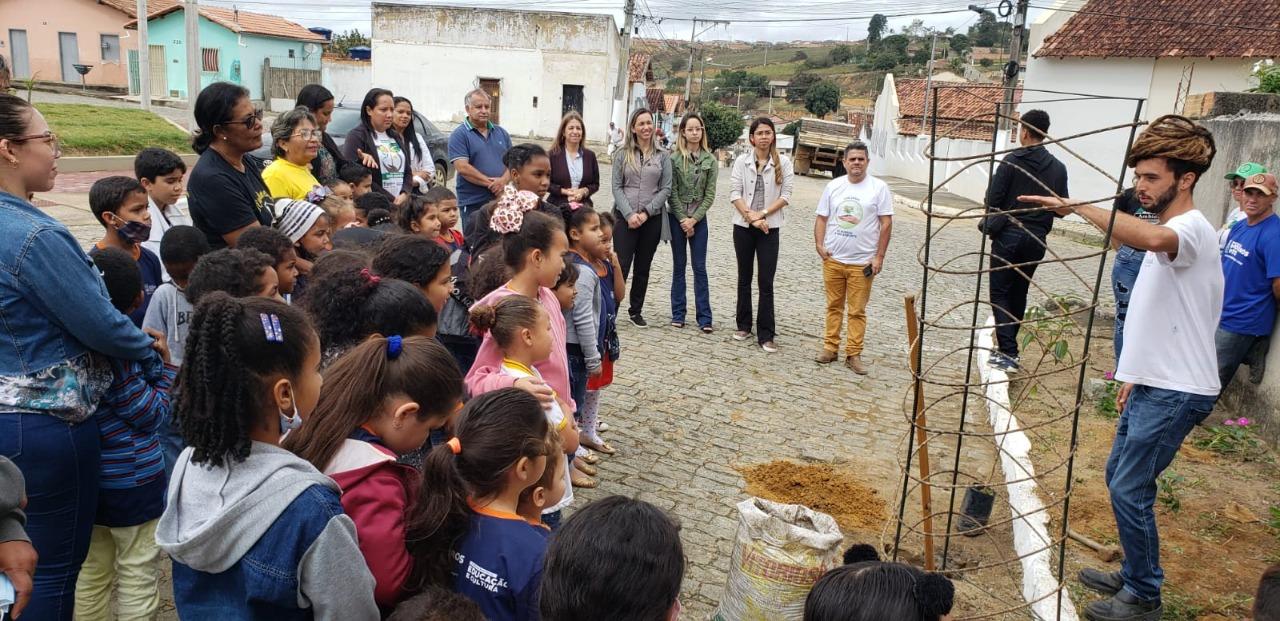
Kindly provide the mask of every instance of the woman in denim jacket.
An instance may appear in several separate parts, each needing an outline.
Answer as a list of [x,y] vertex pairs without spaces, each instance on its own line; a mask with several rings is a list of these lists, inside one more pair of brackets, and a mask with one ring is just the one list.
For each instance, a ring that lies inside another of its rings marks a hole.
[[52,190],[60,149],[43,116],[27,102],[12,95],[0,94],[0,240],[0,333],[4,340],[0,347],[0,454],[9,458],[22,470],[27,482],[27,532],[39,556],[31,602],[22,615],[23,621],[71,620],[78,571],[86,555],[95,513],[100,465],[98,425],[84,422],[92,415],[113,377],[107,357],[142,362],[149,375],[157,377],[163,365],[151,346],[154,341],[111,305],[100,277],[66,227],[28,202],[31,194]]
[[718,171],[715,159],[710,150],[702,117],[694,112],[684,116],[679,123],[676,153],[672,155],[673,183],[668,205],[674,270],[671,289],[672,327],[684,328],[687,302],[686,291],[686,258],[691,250],[697,323],[703,333],[713,333],[713,322],[706,266],[707,245],[709,235],[706,214],[714,201]]

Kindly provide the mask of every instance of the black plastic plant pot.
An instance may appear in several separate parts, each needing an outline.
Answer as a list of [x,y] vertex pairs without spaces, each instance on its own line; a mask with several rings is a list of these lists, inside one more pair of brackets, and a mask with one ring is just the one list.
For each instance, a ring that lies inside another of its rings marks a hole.
[[961,513],[957,521],[957,531],[965,536],[974,537],[982,534],[988,522],[992,512],[995,498],[995,494],[985,486],[978,485],[966,488],[961,508]]

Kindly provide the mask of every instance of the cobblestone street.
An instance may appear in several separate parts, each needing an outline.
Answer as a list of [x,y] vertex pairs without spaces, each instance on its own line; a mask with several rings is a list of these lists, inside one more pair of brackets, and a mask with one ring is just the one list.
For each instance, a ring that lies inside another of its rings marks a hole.
[[[579,490],[579,497],[588,500],[611,494],[636,496],[657,504],[680,520],[688,564],[683,601],[686,619],[707,619],[721,596],[737,525],[735,504],[745,497],[745,482],[736,468],[782,459],[813,463],[833,463],[850,471],[892,505],[901,481],[899,467],[907,425],[903,405],[909,386],[903,296],[919,291],[922,271],[917,256],[925,238],[926,217],[898,202],[892,241],[883,273],[876,278],[868,310],[868,329],[863,357],[871,373],[860,378],[839,363],[821,366],[812,361],[820,347],[825,305],[819,260],[812,246],[813,211],[827,179],[798,176],[783,235],[776,289],[779,354],[766,354],[753,343],[733,341],[736,270],[731,238],[728,169],[721,169],[716,203],[710,212],[711,236],[708,266],[716,333],[704,336],[695,328],[691,290],[689,327],[669,328],[670,246],[658,248],[645,315],[651,326],[645,330],[620,321],[623,350],[614,385],[603,394],[602,416],[613,427],[606,437],[620,453],[601,462],[601,484],[597,490]],[[80,193],[42,195],[41,207],[66,222],[86,248],[101,235]],[[934,264],[941,258],[958,257],[957,265],[973,264],[980,239],[972,220],[958,220],[946,227],[932,248]],[[930,282],[929,317],[956,305],[964,311],[947,319],[967,325],[971,308],[962,304],[973,295],[973,277],[957,276]],[[1036,275],[1036,283],[1050,292],[1084,294],[1084,288],[1059,265],[1045,265]],[[1058,252],[1081,256],[1095,250],[1058,236],[1050,236],[1050,248]],[[602,190],[597,196],[597,210],[611,208],[609,166],[602,165]],[[991,461],[992,450],[973,441],[965,447],[964,458]],[[166,566],[161,619],[174,619]],[[926,341],[926,356],[937,355],[954,345],[941,337]],[[879,531],[846,533],[847,541],[880,542]],[[963,373],[963,359],[947,360],[947,373]],[[1076,263],[1091,285],[1094,271]],[[1032,305],[1046,296],[1032,288]],[[935,454],[939,464],[947,457],[944,449]],[[63,192],[74,192],[69,175]]]

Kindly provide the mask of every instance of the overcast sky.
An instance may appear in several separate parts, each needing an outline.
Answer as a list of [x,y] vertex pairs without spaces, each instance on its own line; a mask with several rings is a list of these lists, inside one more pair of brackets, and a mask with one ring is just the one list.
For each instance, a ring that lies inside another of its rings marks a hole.
[[[699,36],[699,40],[726,39],[752,41],[832,40],[859,40],[865,37],[870,15],[877,12],[891,15],[906,14],[888,19],[891,29],[905,26],[917,17],[930,26],[941,29],[953,26],[962,32],[977,19],[977,14],[965,9],[971,3],[996,8],[995,0],[812,0],[792,8],[772,0],[637,0],[637,12],[640,16],[640,37],[688,41],[692,16],[734,20],[730,26],[717,26]],[[354,29],[370,34],[369,3],[355,0],[202,0],[203,3],[283,16],[307,27],[326,27],[338,32]],[[612,14],[620,26],[623,20],[622,0],[467,0],[459,2],[414,2],[410,0],[396,0],[408,4],[454,4],[500,8],[549,10]],[[785,21],[817,18],[823,21]],[[699,32],[707,27],[699,24]]]

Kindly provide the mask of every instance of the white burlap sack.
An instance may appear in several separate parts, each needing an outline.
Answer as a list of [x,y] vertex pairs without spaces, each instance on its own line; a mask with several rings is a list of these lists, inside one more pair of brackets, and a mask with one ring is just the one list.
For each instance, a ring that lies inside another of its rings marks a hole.
[[777,503],[754,497],[738,503],[739,523],[725,590],[714,618],[718,621],[798,621],[802,619],[805,599],[815,582],[827,571],[839,565],[842,558],[841,546],[843,538],[834,518],[804,506]]

